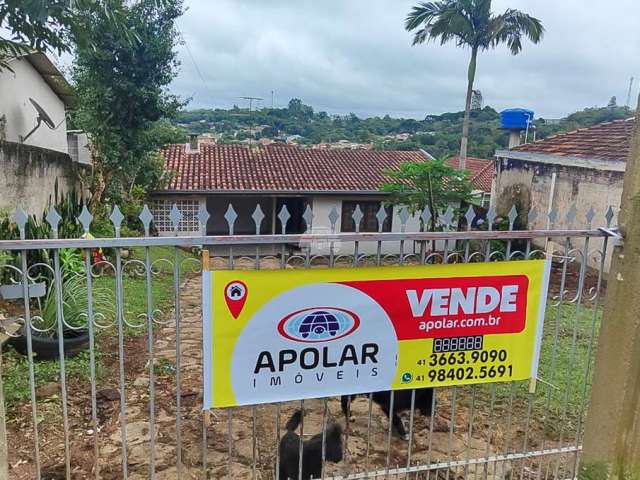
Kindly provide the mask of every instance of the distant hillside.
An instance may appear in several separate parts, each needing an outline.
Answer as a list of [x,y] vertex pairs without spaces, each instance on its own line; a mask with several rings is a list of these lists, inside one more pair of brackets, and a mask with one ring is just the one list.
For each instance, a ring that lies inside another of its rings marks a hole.
[[[353,114],[339,116],[315,111],[312,107],[304,104],[298,99],[292,99],[286,108],[265,108],[251,112],[246,108],[218,109],[201,109],[181,112],[174,121],[184,131],[215,134],[220,143],[235,143],[251,137],[257,140],[261,138],[284,140],[295,136],[296,143],[305,144],[334,143],[341,140],[361,144],[372,144],[375,149],[426,150],[436,157],[457,155],[464,112],[456,112],[439,115],[427,115],[424,120],[393,118],[389,116],[362,119]],[[469,155],[487,158],[492,157],[496,149],[506,147],[508,134],[499,128],[499,113],[489,106],[471,112]],[[546,121],[542,118],[535,120],[537,138],[543,138],[561,132],[589,126],[602,122],[632,116],[633,112],[627,108],[611,105],[603,108],[589,108],[572,114],[560,120]],[[530,131],[529,142],[534,137]]]

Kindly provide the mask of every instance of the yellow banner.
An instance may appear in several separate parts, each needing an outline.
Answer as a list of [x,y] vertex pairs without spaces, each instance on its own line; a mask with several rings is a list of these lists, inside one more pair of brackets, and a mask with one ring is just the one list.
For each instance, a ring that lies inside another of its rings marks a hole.
[[203,271],[204,326],[204,409],[390,390],[521,380],[536,378],[550,266],[545,260],[440,265],[262,271]]

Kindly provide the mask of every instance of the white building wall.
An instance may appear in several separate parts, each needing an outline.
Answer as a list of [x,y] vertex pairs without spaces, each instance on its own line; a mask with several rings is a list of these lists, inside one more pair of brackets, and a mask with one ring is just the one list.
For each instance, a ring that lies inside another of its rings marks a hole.
[[24,136],[36,126],[37,113],[30,101],[29,96],[37,101],[48,114],[56,125],[56,129],[52,130],[42,123],[39,129],[28,138],[25,144],[49,149],[61,152],[68,153],[66,130],[65,107],[63,102],[51,89],[39,74],[26,59],[20,58],[11,62],[10,67],[14,72],[4,69],[0,70],[0,116],[6,115],[6,140],[12,142],[20,142],[20,136]]
[[[340,216],[342,212],[342,201],[362,201],[381,200],[377,198],[349,197],[335,197],[317,196],[312,199],[312,207],[314,215],[312,234],[331,233],[331,224],[329,220],[329,214],[334,206]],[[334,255],[352,255],[355,250],[355,242],[342,242],[339,244],[334,242]],[[359,242],[358,249],[359,253],[369,255],[377,253],[378,242]],[[400,250],[400,241],[384,241],[382,245],[382,254],[398,254]],[[400,208],[393,206],[392,232],[401,232],[402,224],[399,215]],[[418,232],[420,228],[419,216],[415,215],[410,217],[406,225],[405,232]],[[323,255],[330,254],[330,245],[313,244],[312,249],[312,254]],[[404,253],[419,252],[419,246],[409,242],[405,242]],[[341,225],[341,217],[336,223],[336,233],[340,233]]]
[[[228,227],[223,215],[230,200],[238,214],[235,229],[235,234],[252,234],[256,231],[251,215],[258,201],[265,213],[262,234],[270,233],[272,226],[272,212],[268,206],[272,199],[267,197],[235,198],[216,196],[202,196],[164,195],[158,197],[150,204],[154,217],[154,224],[160,236],[171,236],[175,235],[170,225],[168,215],[174,201],[183,212],[184,218],[177,235],[199,235],[196,215],[198,205],[206,206],[211,216],[207,228],[208,234],[226,234]],[[332,230],[329,215],[334,205],[339,215],[342,215],[342,201],[380,201],[380,198],[356,196],[348,197],[314,196],[310,198],[314,217],[311,234],[331,234]],[[314,242],[310,245],[306,241],[298,245],[288,245],[295,249],[299,248],[303,250],[310,246],[312,255],[329,255],[331,246],[328,242]],[[355,250],[355,242],[334,242],[333,249],[335,255],[353,255]],[[358,247],[359,254],[370,255],[377,255],[378,241],[360,241]],[[381,250],[382,255],[396,255],[400,253],[400,241],[384,241]],[[391,232],[402,232],[402,223],[399,216],[401,208],[393,207]],[[405,232],[420,232],[420,221],[418,215],[413,215],[406,221]],[[255,255],[256,245],[234,246],[234,255]],[[411,241],[404,241],[404,255],[420,252],[420,245]],[[276,255],[280,250],[272,245],[265,245],[259,247],[262,255]],[[214,255],[228,255],[228,248],[211,249]],[[335,233],[341,233],[341,219],[339,216],[335,228]],[[442,251],[445,245],[443,241],[438,241],[435,249]]]

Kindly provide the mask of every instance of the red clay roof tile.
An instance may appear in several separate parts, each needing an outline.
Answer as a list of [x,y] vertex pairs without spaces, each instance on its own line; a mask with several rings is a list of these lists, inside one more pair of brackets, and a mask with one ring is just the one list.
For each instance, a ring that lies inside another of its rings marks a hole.
[[[173,174],[166,191],[226,191],[333,192],[377,192],[388,179],[384,172],[398,168],[401,163],[411,161],[426,161],[425,156],[420,151],[374,151],[362,149],[346,150],[307,149],[296,147],[229,145],[201,144],[199,153],[187,153],[185,144],[174,144],[164,148],[161,153],[165,161],[165,168]],[[493,161],[473,158],[468,158],[467,169],[471,171],[474,188],[489,192],[493,175]],[[450,159],[448,163],[457,167],[457,163]]]
[[[491,192],[493,178],[495,171],[495,164],[493,160],[483,159],[475,157],[467,157],[466,162],[466,170],[471,173],[471,182],[475,189],[488,193]],[[454,168],[458,168],[459,163],[458,156],[447,159],[446,163]]]
[[531,143],[514,147],[515,151],[574,157],[595,158],[609,160],[619,160],[626,161],[629,151],[631,138],[635,124],[635,120],[631,118],[624,120],[618,120],[599,124],[594,126],[556,135]]

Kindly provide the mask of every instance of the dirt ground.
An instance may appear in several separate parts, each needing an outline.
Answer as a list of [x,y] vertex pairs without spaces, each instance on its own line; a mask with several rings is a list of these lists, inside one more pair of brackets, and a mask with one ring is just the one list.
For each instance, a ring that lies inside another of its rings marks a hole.
[[[153,450],[156,478],[160,480],[177,478],[179,466],[183,478],[255,478],[269,479],[274,477],[278,436],[282,434],[286,421],[301,402],[289,402],[280,406],[266,405],[214,411],[206,416],[202,410],[200,277],[190,277],[181,288],[181,412],[180,417],[181,463],[178,467],[176,416],[176,322],[171,321],[156,330],[154,337],[155,446]],[[388,421],[377,405],[372,406],[371,426],[368,430],[368,400],[362,396],[352,403],[355,420],[347,426],[341,412],[339,398],[328,399],[326,403],[330,417],[345,427],[345,460],[337,464],[327,463],[326,476],[339,476],[411,466],[488,457],[521,451],[526,440],[528,449],[553,448],[558,443],[546,437],[541,419],[534,419],[526,426],[526,403],[511,404],[504,398],[496,399],[492,408],[486,394],[474,404],[471,400],[471,388],[438,389],[434,430],[431,435],[431,419],[416,412],[410,462],[407,441],[393,437],[388,450]],[[76,382],[68,385],[71,470],[71,479],[98,478],[108,480],[123,479],[122,425],[126,422],[127,476],[133,480],[148,479],[152,460],[150,412],[149,360],[146,336],[127,338],[125,344],[125,416],[121,416],[117,354],[104,356],[107,374],[98,387],[96,402],[99,423],[98,432],[93,429],[91,421],[92,410],[88,384]],[[38,390],[38,414],[42,479],[65,479],[63,432],[58,384]],[[11,413],[8,427],[10,466],[10,478],[20,480],[35,478],[31,411],[28,402]],[[418,474],[415,478],[507,478],[515,475],[524,479],[535,477],[539,468],[547,468],[546,459],[507,460]],[[324,400],[305,401],[304,438],[322,431],[325,407]],[[102,347],[103,351],[117,352],[117,339],[114,334]],[[574,456],[556,457],[552,461],[559,461],[570,470]],[[402,418],[407,426],[410,416],[405,412]],[[253,268],[248,261],[236,267]],[[558,280],[555,267],[553,284]]]

